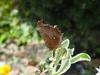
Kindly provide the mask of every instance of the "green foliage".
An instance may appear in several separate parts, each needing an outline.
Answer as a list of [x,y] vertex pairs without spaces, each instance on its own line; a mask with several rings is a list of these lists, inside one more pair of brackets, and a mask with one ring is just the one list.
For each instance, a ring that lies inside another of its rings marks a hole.
[[13,4],[13,1],[11,0],[6,2],[6,0],[2,1],[0,1],[0,45],[1,45],[7,41],[7,40],[11,40],[16,42],[17,45],[25,44],[25,43],[33,41],[31,40],[34,39],[38,40],[38,37],[39,39],[35,26],[34,28],[34,24],[33,24],[29,21],[28,20],[22,21],[24,20],[20,18],[19,15],[19,10],[15,8],[12,8]]
[[52,56],[50,58],[51,63],[50,64],[46,64],[46,70],[49,74],[50,75],[60,75],[67,71],[71,66],[71,64],[73,64],[80,61],[91,61],[91,57],[87,54],[85,53],[81,53],[74,56],[73,57],[74,48],[70,49],[69,46],[69,40],[67,39],[63,41],[61,45],[61,47],[60,47],[55,50],[55,54]]

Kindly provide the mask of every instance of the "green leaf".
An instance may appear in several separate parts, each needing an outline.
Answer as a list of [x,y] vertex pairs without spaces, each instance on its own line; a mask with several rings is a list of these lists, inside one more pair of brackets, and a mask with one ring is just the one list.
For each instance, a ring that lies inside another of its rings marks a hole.
[[67,49],[69,45],[70,42],[69,39],[64,40],[61,44],[62,48],[66,48]]
[[0,37],[0,43],[2,43],[6,38],[6,34],[2,34]]
[[60,75],[67,71],[70,67],[71,65],[71,61],[67,59],[65,61],[65,59],[61,61],[61,65],[57,72],[52,75]]
[[84,53],[79,53],[81,54],[78,54],[71,59],[71,62],[72,64],[80,61],[91,61],[91,58],[88,54]]

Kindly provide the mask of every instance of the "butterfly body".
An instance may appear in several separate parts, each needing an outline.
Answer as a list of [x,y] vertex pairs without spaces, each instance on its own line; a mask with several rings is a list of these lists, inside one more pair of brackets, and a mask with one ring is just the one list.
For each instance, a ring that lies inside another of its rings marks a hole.
[[47,45],[50,50],[56,49],[60,44],[62,39],[62,35],[60,30],[55,26],[54,27],[43,23],[42,21],[38,21],[37,24],[37,28],[38,28],[40,33],[44,40],[46,45]]

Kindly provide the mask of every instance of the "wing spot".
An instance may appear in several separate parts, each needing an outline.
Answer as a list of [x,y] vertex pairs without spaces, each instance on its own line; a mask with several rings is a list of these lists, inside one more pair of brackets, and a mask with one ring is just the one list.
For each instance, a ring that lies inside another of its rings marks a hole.
[[55,39],[55,37],[52,38]]

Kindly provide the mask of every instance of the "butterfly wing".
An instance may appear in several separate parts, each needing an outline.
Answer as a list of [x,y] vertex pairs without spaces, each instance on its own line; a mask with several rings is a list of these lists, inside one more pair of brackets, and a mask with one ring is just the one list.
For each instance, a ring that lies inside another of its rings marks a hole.
[[44,40],[46,45],[47,45],[50,50],[57,48],[60,44],[62,39],[62,35],[60,30],[56,27],[50,26],[43,24],[43,22],[42,21],[38,21],[37,23],[37,27],[38,27],[40,33]]

